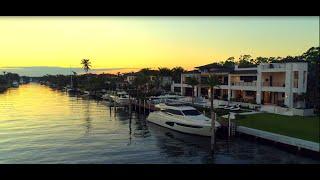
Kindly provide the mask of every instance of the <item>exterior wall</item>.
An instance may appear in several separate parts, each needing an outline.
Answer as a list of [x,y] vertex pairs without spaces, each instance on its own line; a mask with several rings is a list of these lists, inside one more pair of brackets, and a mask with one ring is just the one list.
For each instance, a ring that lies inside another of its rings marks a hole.
[[285,87],[285,99],[284,104],[289,107],[292,107],[293,105],[293,94],[292,90],[293,82],[292,78],[293,78],[292,68],[292,64],[290,63],[291,64],[287,64],[286,68],[286,72]]
[[[285,74],[287,73],[283,72],[262,72],[261,76],[261,80],[262,86],[273,87],[284,87],[285,85]],[[270,83],[270,76],[272,79],[272,83]]]

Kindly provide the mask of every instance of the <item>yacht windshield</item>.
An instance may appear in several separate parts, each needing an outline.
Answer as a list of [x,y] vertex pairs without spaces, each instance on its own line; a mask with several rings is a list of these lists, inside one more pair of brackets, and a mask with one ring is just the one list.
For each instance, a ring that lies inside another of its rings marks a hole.
[[184,115],[189,116],[194,116],[201,115],[201,113],[199,111],[195,110],[183,110],[182,113],[183,111]]

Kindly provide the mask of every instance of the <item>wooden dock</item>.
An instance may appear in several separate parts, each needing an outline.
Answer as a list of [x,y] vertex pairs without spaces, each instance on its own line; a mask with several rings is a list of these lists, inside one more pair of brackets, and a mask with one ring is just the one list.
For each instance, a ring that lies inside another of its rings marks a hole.
[[156,111],[161,109],[157,108],[156,108],[154,104],[153,105],[150,101],[144,100],[146,101],[140,100],[140,103],[139,100],[132,100],[131,103],[132,108],[139,108],[143,110],[148,110],[146,111],[151,112]]

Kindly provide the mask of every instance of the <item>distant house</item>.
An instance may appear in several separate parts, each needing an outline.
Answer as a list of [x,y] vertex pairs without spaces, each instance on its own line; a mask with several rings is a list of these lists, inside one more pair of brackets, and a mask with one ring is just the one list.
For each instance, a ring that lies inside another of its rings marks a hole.
[[124,76],[125,82],[130,83],[128,84],[132,84],[135,79],[137,75],[137,73],[131,72],[132,73],[127,73],[122,76]]

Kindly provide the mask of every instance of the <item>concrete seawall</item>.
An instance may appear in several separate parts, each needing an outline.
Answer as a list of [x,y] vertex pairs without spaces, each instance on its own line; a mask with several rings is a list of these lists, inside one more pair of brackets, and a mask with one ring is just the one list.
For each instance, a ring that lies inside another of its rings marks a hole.
[[242,126],[238,126],[237,128],[237,132],[238,132],[254,136],[265,139],[281,143],[298,147],[298,148],[302,148],[317,152],[320,152],[320,144],[318,143],[300,139],[287,136],[269,132],[255,129],[249,128]]

